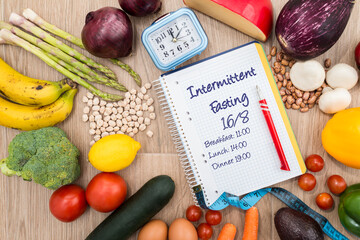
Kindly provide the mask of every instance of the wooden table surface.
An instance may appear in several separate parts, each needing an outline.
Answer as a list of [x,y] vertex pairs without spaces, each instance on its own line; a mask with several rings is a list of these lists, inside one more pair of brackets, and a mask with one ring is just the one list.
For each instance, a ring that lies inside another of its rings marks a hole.
[[[47,189],[37,184],[26,182],[16,177],[9,178],[1,174],[0,175],[0,240],[51,239],[84,239],[108,214],[100,213],[90,208],[78,219],[71,223],[63,223],[55,219],[49,211],[48,202],[53,191]],[[149,179],[160,174],[166,174],[172,177],[176,184],[176,192],[171,201],[155,218],[161,219],[170,224],[175,218],[184,217],[186,208],[193,203],[190,192],[164,119],[156,101],[155,106],[158,117],[149,127],[155,134],[151,139],[143,132],[136,135],[135,139],[141,143],[142,147],[133,164],[126,169],[118,172],[128,183],[130,196]],[[321,131],[331,116],[324,114],[316,107],[307,113],[302,113],[292,110],[287,111],[301,150],[304,157],[314,153],[322,155],[326,162],[324,170],[315,174],[318,184],[312,192],[304,192],[297,186],[297,178],[277,185],[292,192],[310,206],[329,219],[333,226],[351,239],[356,239],[346,232],[339,221],[337,214],[338,197],[335,197],[336,208],[331,211],[322,211],[315,204],[315,196],[322,191],[327,191],[326,178],[333,174],[341,174],[350,185],[359,182],[359,171],[340,164],[325,152],[321,143]],[[0,20],[7,21],[11,12],[21,14],[23,9],[30,8],[55,25],[79,37],[87,12],[106,6],[119,7],[117,0],[90,1],[86,0],[0,0]],[[77,95],[74,109],[69,118],[58,126],[66,132],[71,140],[81,151],[81,176],[76,183],[85,188],[87,184],[98,171],[86,160],[90,147],[89,126],[81,121],[82,110],[84,106],[80,99],[87,92],[82,87]],[[140,40],[141,32],[159,16],[184,6],[181,0],[164,0],[162,10],[155,15],[142,18],[131,18],[136,31],[133,55],[122,60],[131,65],[141,76],[144,82],[149,82],[157,78],[162,73],[155,68]],[[209,45],[205,51],[188,62],[193,62],[248,42],[253,39],[197,11],[197,15],[209,38]],[[33,55],[19,48],[11,46],[0,46],[0,57],[20,72],[31,77],[56,81],[63,77]],[[349,22],[339,41],[328,51],[317,59],[321,62],[330,56],[333,64],[343,62],[355,66],[353,53],[360,36],[360,6],[356,3]],[[260,214],[259,239],[279,239],[274,224],[273,217],[277,210],[285,205],[271,195],[267,195],[257,204]],[[238,230],[237,239],[241,239],[244,222],[244,211],[232,207],[223,210],[223,223],[228,222],[235,224]],[[7,157],[7,146],[19,131],[0,127],[0,159]],[[103,60],[96,59],[114,69],[119,79],[130,89],[136,86],[125,72]],[[360,102],[359,85],[351,90],[353,99],[351,107],[359,106]],[[286,0],[273,0],[274,16],[277,16]],[[264,45],[266,52],[273,45],[278,45],[273,34]],[[218,235],[221,227],[214,227],[214,236]],[[155,99],[155,94],[152,90],[151,94]],[[136,239],[135,235],[130,239]]]

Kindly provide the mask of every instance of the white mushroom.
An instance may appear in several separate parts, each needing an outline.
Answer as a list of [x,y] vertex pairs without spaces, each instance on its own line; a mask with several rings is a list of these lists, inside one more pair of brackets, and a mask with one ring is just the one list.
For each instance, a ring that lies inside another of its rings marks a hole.
[[351,96],[347,89],[341,88],[337,88],[335,89],[327,92],[321,95],[321,96],[319,100],[319,109],[325,113],[329,113],[330,114],[338,112],[345,109],[350,105],[351,101]]
[[347,64],[343,63],[339,63],[334,66],[327,72],[326,81],[332,88],[344,88],[349,90],[350,89],[354,87],[358,81],[358,76],[357,72],[354,68]]
[[303,91],[312,91],[320,87],[323,83],[325,79],[325,71],[323,67],[318,61],[314,60],[308,60],[310,61],[300,62],[296,62],[293,66],[290,71],[290,78],[294,86],[299,89]]
[[334,90],[330,87],[325,87],[324,89],[323,87],[322,94],[323,94],[330,91],[332,91]]

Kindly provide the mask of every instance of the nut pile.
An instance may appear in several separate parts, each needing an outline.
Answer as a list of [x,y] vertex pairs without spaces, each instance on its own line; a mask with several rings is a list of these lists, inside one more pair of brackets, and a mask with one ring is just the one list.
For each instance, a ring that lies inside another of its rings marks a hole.
[[[86,105],[83,110],[82,118],[83,122],[89,122],[90,126],[89,134],[93,136],[93,140],[89,143],[92,145],[103,137],[114,134],[126,134],[132,137],[140,131],[145,131],[146,129],[156,117],[153,104],[154,100],[147,94],[147,90],[151,88],[151,83],[147,83],[138,91],[133,89],[125,94],[125,99],[118,102],[107,102],[96,97],[89,92],[84,96],[82,100]],[[147,136],[152,137],[154,133],[151,131],[147,131]]]
[[[301,112],[307,112],[317,104],[324,88],[328,86],[325,83],[319,88],[313,91],[303,91],[296,88],[292,83],[290,77],[290,68],[294,65],[296,61],[290,57],[286,55],[283,51],[277,51],[277,47],[273,46],[270,51],[270,53],[267,57],[269,62],[275,57],[275,62],[271,68],[281,96],[286,108],[287,109],[291,109],[298,110]],[[326,59],[324,63],[326,68],[330,68],[331,64],[331,59]]]

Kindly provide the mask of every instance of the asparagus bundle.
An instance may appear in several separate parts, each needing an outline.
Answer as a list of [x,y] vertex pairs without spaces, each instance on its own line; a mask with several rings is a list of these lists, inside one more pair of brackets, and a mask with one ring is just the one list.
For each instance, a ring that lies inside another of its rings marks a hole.
[[19,15],[15,13],[11,13],[9,20],[13,25],[18,26],[26,30],[51,45],[58,48],[64,52],[80,61],[85,63],[103,73],[110,78],[116,79],[115,74],[108,68],[102,65],[97,63],[91,59],[83,55],[79,52],[60,41],[53,37],[49,34],[29,21]]
[[[29,9],[25,9],[23,12],[23,16],[27,19],[39,26],[41,28],[57,36],[69,41],[83,49],[85,49],[84,45],[80,39],[70,34],[47,22],[33,11],[34,10]],[[124,63],[118,59],[110,59],[113,64],[117,65],[129,73],[134,79],[138,86],[141,86],[141,79],[139,75],[134,71],[132,70],[130,66]]]
[[123,96],[112,94],[107,93],[103,92],[81,78],[80,75],[76,75],[63,66],[66,66],[70,68],[76,68],[72,65],[65,62],[45,51],[25,40],[17,36],[7,29],[4,28],[0,30],[0,44],[10,44],[19,46],[32,53],[37,56],[47,64],[75,82],[86,88],[94,94],[106,100],[111,101],[115,101],[122,100]]
[[[125,92],[128,90],[124,86],[115,80],[111,79],[105,77],[100,75],[91,69],[85,64],[68,55],[59,49],[50,45],[35,37],[7,23],[0,21],[0,29],[6,29],[10,31],[25,40],[49,53],[53,55],[59,59],[65,61],[62,65],[72,72],[89,81],[97,83],[106,85]],[[68,63],[65,65],[63,64]]]

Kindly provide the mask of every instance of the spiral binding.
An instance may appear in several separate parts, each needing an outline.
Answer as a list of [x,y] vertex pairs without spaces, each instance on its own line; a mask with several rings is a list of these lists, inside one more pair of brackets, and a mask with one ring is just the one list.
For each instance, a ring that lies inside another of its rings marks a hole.
[[[164,78],[163,79],[163,86],[161,82],[161,78],[153,81],[153,89],[155,90],[159,103],[160,107],[161,107],[169,129],[179,157],[181,165],[184,170],[186,179],[191,191],[194,202],[198,205],[197,198],[193,189],[195,187],[199,185],[195,174],[198,174],[197,167],[192,155],[188,156],[186,152],[186,147],[190,154],[191,152],[190,148],[187,142],[185,134],[181,128],[178,129],[175,121],[179,122],[179,126],[181,126],[180,120],[175,120],[174,116],[171,110],[170,105],[174,111],[175,115],[177,115],[176,110],[174,105]],[[204,188],[202,182],[201,184],[202,190],[205,197],[207,196]],[[183,137],[185,144],[180,135],[180,132]],[[197,176],[200,182],[201,182],[199,174]],[[167,94],[168,98],[164,95]]]

